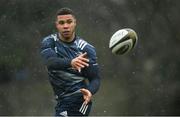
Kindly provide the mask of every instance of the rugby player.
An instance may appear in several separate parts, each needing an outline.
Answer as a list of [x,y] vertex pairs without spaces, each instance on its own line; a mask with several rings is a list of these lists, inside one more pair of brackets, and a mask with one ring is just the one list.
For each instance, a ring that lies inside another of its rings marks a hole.
[[71,9],[67,8],[60,8],[56,14],[55,25],[57,29],[57,33],[51,34],[43,39],[41,43],[41,51],[40,53],[43,59],[44,63],[47,68],[50,83],[52,86],[57,102],[55,109],[55,116],[88,116],[90,112],[92,104],[92,97],[98,90],[100,86],[100,73],[99,66],[97,62],[97,58],[95,48],[90,44],[86,41],[77,35],[75,31],[77,23],[76,22],[76,18],[74,13]]

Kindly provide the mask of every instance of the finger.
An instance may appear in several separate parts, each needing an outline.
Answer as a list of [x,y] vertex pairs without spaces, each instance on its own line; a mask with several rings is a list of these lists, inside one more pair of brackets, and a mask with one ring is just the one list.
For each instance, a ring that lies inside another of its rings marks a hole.
[[86,88],[81,88],[80,91],[84,94],[89,94],[90,93],[89,90],[85,89]]
[[78,59],[85,62],[89,62],[89,59],[81,57],[78,57]]
[[85,89],[81,88],[83,89],[80,89],[81,93],[83,93],[84,96],[86,93]]
[[78,68],[78,72],[81,72],[81,68]]
[[88,96],[84,96],[84,103],[87,104],[89,103],[91,98]]
[[84,94],[82,95],[89,95],[89,91],[86,89],[83,88],[79,90]]
[[74,67],[77,68],[84,68],[86,66],[81,63],[77,62],[76,63]]
[[89,100],[89,98],[90,100],[92,95],[91,92],[89,90],[85,89],[81,88],[83,89],[80,89],[81,92],[84,96],[84,98]]
[[85,96],[84,95],[84,100],[87,104],[89,102],[90,98],[91,97]]
[[76,71],[81,72],[81,68],[76,66],[77,67],[73,67],[73,69],[78,70]]
[[81,66],[89,66],[89,64],[81,60],[77,60],[77,64],[81,64]]
[[79,56],[83,57],[87,57],[87,52],[84,53],[79,55]]

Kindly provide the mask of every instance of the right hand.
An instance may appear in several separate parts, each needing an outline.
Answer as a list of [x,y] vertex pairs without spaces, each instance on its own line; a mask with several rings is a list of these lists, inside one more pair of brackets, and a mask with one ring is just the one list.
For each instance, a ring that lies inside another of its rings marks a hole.
[[81,54],[77,57],[73,59],[72,58],[71,65],[72,67],[80,72],[82,68],[87,67],[89,66],[88,61],[89,63],[89,59],[86,57],[87,55],[86,51],[85,53]]
[[90,101],[92,97],[92,93],[88,90],[83,88],[81,89],[80,90],[83,95],[85,105],[86,103],[87,105]]

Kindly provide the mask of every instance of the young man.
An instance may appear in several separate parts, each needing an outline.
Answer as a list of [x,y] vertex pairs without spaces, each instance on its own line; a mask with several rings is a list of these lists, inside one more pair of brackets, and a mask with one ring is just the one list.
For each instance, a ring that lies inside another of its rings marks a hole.
[[85,116],[89,115],[92,103],[91,99],[94,94],[98,91],[100,84],[99,65],[98,67],[95,48],[87,42],[75,34],[76,23],[76,19],[74,14],[72,10],[68,8],[63,8],[58,10],[56,16],[56,20],[55,24],[58,32],[50,35],[44,38],[41,44],[41,55],[48,70],[49,79],[54,91],[57,100],[57,104],[55,108],[56,112],[56,116]]

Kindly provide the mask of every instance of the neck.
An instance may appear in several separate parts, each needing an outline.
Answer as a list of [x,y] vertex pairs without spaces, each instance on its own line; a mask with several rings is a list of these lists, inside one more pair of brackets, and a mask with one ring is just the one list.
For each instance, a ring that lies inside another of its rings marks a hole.
[[59,32],[59,35],[60,39],[64,42],[72,42],[75,37],[75,33],[73,33],[71,37],[67,38],[64,38]]

